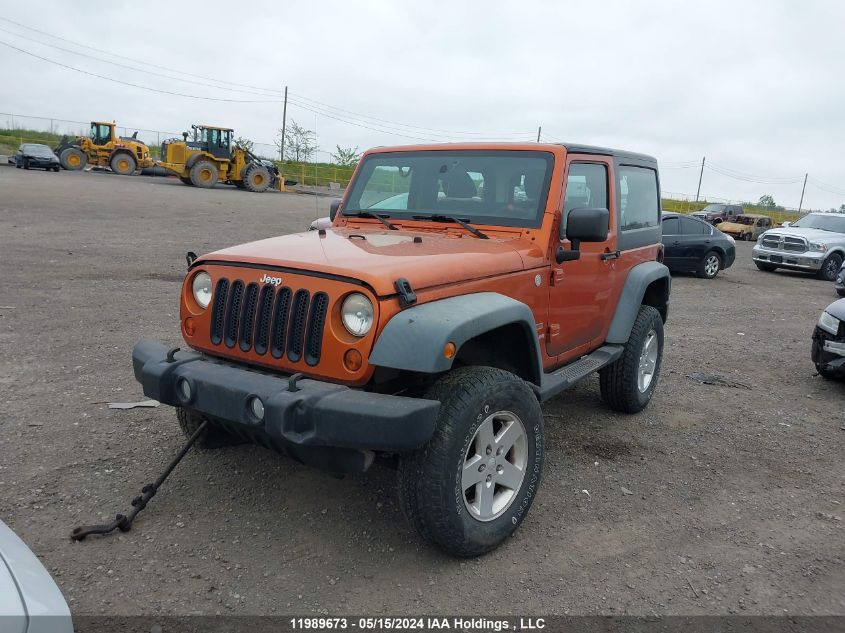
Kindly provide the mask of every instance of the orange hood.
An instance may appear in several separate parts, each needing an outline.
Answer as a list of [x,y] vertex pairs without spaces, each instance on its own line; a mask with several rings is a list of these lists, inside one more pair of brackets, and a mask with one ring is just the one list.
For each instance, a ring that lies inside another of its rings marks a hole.
[[[542,261],[543,253],[537,246],[516,236],[503,238],[495,237],[485,240],[463,233],[400,230],[396,231],[355,228],[337,228],[326,231],[324,235],[311,231],[271,238],[223,249],[200,257],[197,264],[214,261],[236,262],[326,273],[358,279],[369,285],[380,296],[395,294],[394,281],[405,277],[415,290],[435,286],[521,271],[527,267],[526,262],[536,267]],[[415,236],[422,241],[414,242]]]

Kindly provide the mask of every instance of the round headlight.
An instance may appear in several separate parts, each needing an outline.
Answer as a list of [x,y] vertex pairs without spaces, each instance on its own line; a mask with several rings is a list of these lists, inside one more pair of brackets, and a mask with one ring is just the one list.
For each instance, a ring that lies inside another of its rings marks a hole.
[[210,303],[212,295],[212,285],[210,276],[205,272],[200,271],[194,276],[192,282],[192,290],[194,299],[201,308],[206,308]]
[[366,335],[370,330],[373,323],[374,313],[373,306],[369,299],[360,293],[352,293],[344,301],[342,305],[341,313],[343,324],[350,334],[361,337]]

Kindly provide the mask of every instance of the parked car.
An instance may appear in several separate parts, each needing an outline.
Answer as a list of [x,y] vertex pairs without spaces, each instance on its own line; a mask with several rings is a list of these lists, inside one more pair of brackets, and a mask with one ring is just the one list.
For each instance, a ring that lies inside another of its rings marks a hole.
[[720,223],[718,227],[720,231],[737,239],[743,241],[750,241],[755,240],[764,232],[773,227],[772,219],[767,216],[755,214],[742,214],[737,216],[733,221],[725,221]]
[[752,252],[753,261],[760,270],[770,272],[780,268],[810,272],[814,273],[819,279],[834,281],[845,260],[845,215],[833,213],[810,213],[787,226],[768,230],[760,236]]
[[826,378],[845,377],[845,299],[839,299],[828,306],[821,314],[813,334],[811,357],[819,374]]
[[726,221],[734,221],[737,216],[743,213],[742,205],[726,204],[709,204],[699,211],[692,213],[691,215],[707,222],[711,224],[716,225]]
[[70,612],[67,603],[50,575],[35,555],[19,537],[4,523],[0,520],[0,630],[24,633],[74,633]]
[[664,263],[672,272],[694,272],[701,278],[712,279],[722,270],[729,268],[735,260],[735,240],[704,221],[697,218],[675,213],[663,213],[663,224]]
[[838,272],[835,279],[835,288],[837,292],[840,297],[845,297],[845,263],[843,263]]
[[29,169],[33,167],[43,168],[48,171],[54,171],[58,172],[60,169],[60,162],[53,150],[46,145],[40,144],[25,143],[21,145],[18,151],[15,155],[15,163],[17,168]]

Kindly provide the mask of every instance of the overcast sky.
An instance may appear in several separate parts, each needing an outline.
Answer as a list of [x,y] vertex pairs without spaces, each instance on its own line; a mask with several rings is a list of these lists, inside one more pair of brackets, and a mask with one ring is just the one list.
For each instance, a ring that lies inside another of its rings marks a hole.
[[[845,203],[845,3],[836,1],[678,2],[640,1],[470,2],[427,0],[414,2],[318,1],[238,4],[229,2],[42,2],[5,3],[2,16],[43,33],[0,20],[0,41],[86,72],[168,92],[261,103],[213,101],[157,93],[74,71],[0,45],[0,111],[69,120],[113,119],[132,127],[179,132],[200,121],[233,127],[238,135],[270,143],[281,126],[282,108],[278,92],[287,84],[292,94],[287,117],[316,131],[321,150],[333,151],[336,145],[358,147],[487,137],[534,140],[541,124],[544,139],[600,144],[654,154],[661,163],[663,191],[695,195],[702,156],[713,166],[704,171],[702,194],[715,198],[753,200],[770,193],[779,204],[797,208],[805,171],[810,174],[803,206],[823,209]],[[50,37],[56,36],[124,57],[112,56]],[[216,78],[229,89],[216,88],[197,76]],[[148,71],[144,73],[104,62],[101,58]]]

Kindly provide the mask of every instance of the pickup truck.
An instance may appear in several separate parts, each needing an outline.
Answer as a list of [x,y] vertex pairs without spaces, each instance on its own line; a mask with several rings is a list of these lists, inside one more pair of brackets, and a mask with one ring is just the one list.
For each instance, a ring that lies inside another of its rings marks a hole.
[[809,213],[798,220],[786,226],[769,230],[760,235],[752,252],[753,261],[759,270],[770,272],[782,268],[809,272],[826,281],[834,281],[840,268],[845,260],[845,215],[834,213]]

